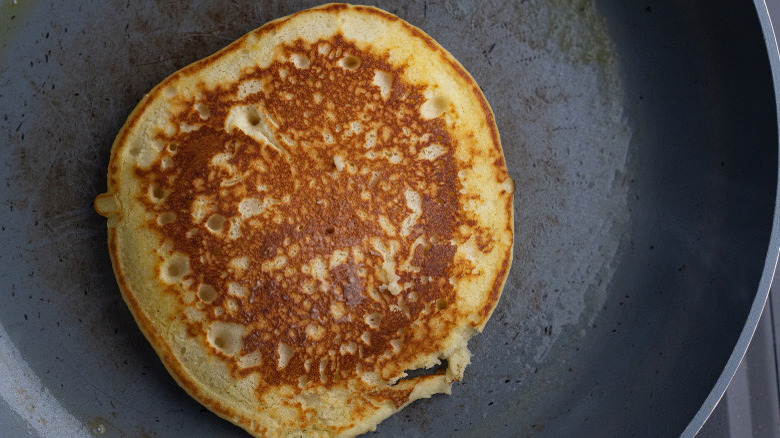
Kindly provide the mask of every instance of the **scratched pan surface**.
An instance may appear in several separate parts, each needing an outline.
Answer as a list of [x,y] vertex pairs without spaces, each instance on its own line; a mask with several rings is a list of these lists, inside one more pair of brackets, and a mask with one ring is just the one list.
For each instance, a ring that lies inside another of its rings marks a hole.
[[[650,0],[646,2],[538,0],[506,4],[502,1],[416,2],[379,4],[428,32],[454,54],[476,78],[494,108],[511,173],[516,182],[516,244],[514,264],[503,298],[485,332],[472,341],[474,356],[463,383],[455,385],[452,396],[417,402],[381,425],[373,436],[668,436],[697,430],[719,398],[745,349],[765,299],[777,254],[777,238],[771,238],[778,169],[777,117],[767,45],[765,7],[747,2]],[[108,261],[104,220],[90,208],[95,195],[105,190],[105,174],[112,139],[141,96],[170,73],[213,52],[266,21],[311,6],[312,2],[194,2],[186,7],[175,1],[42,2],[2,0],[0,7],[0,381],[0,436],[239,437],[243,432],[206,411],[176,386],[136,327],[121,299]]]

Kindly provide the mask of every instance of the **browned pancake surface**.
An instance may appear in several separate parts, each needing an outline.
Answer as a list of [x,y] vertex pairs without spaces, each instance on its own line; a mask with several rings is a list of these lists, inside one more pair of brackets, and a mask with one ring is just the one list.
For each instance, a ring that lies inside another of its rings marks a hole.
[[[484,326],[498,300],[511,261],[513,185],[507,173],[492,113],[474,81],[451,56],[421,31],[378,9],[330,5],[269,23],[220,52],[169,77],[139,104],[115,143],[109,173],[109,192],[96,200],[97,209],[109,218],[109,244],[121,290],[140,326],[178,382],[203,404],[258,436],[354,435],[373,428],[376,423],[415,399],[450,390],[451,381],[460,379],[470,357],[465,342]],[[431,376],[402,380],[406,371],[433,365],[448,358],[448,369]]]

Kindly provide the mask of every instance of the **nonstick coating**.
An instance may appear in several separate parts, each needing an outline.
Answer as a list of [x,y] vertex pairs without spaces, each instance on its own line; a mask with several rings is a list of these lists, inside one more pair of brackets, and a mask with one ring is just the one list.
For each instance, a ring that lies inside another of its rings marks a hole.
[[[452,395],[419,401],[383,423],[372,436],[670,436],[696,432],[718,400],[745,350],[767,295],[778,252],[777,238],[772,236],[778,169],[777,115],[770,63],[778,63],[764,5],[727,0],[697,1],[475,1],[455,2],[425,1],[378,4],[431,34],[472,72],[494,109],[510,171],[516,183],[516,233],[514,263],[502,300],[484,332],[470,343],[474,354],[463,383],[454,386]],[[245,433],[202,408],[175,384],[137,328],[119,294],[109,262],[104,219],[92,211],[93,198],[104,190],[111,141],[140,97],[168,74],[213,52],[265,22],[311,6],[314,2],[107,1],[41,2],[7,0],[0,4],[0,239],[0,435],[4,436],[239,437]]]

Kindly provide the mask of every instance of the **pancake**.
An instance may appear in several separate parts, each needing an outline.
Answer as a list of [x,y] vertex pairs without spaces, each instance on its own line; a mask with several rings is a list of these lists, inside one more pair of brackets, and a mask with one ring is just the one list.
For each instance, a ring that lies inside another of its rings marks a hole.
[[514,185],[508,174],[491,108],[474,80],[449,53],[424,32],[377,8],[330,4],[272,21],[218,52],[171,75],[141,100],[116,138],[110,157],[107,192],[96,197],[95,209],[107,219],[109,249],[120,290],[136,321],[177,383],[207,408],[258,437],[353,436],[375,429],[377,424],[413,401],[451,391],[452,382],[461,380],[471,357],[466,342],[483,329],[499,300],[512,259]]

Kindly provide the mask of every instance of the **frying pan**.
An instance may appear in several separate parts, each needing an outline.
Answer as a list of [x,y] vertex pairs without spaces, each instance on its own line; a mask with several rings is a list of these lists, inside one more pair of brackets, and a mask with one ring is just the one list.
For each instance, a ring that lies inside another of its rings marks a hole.
[[[475,77],[494,109],[509,167],[517,186],[515,261],[502,299],[484,333],[471,341],[474,356],[463,383],[454,385],[453,394],[417,402],[381,424],[373,436],[694,436],[722,395],[748,345],[769,291],[780,245],[774,227],[778,169],[777,111],[773,78],[778,78],[778,54],[765,4],[725,0],[569,1],[429,1],[378,4],[429,33],[456,56]],[[116,287],[106,248],[105,222],[91,210],[92,198],[103,190],[112,139],[141,96],[170,73],[213,52],[269,20],[312,6],[314,2],[109,1],[43,2],[4,0],[0,6],[0,243],[0,436],[239,437],[244,432],[206,411],[177,387],[133,322]]]

